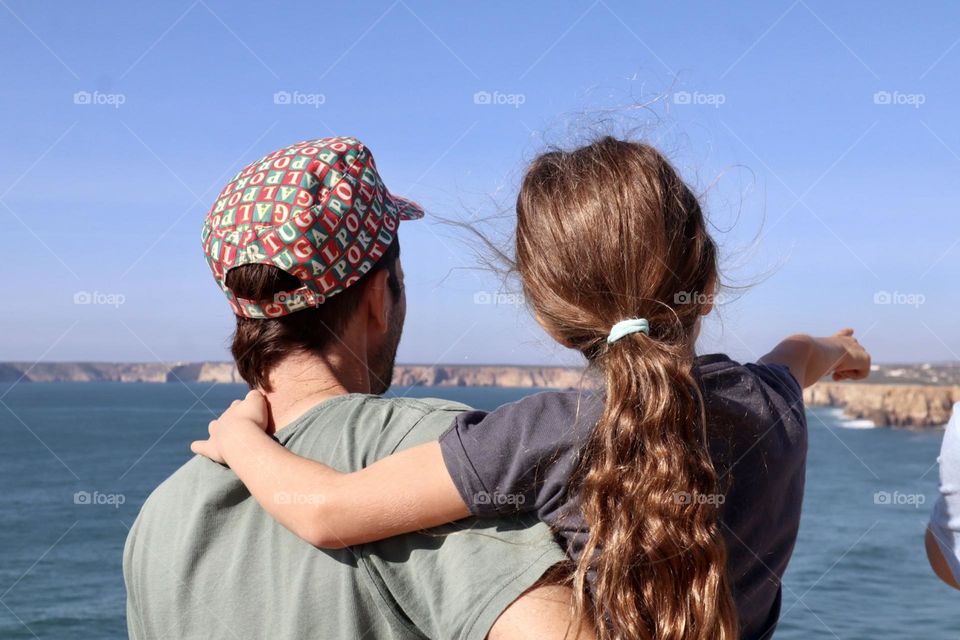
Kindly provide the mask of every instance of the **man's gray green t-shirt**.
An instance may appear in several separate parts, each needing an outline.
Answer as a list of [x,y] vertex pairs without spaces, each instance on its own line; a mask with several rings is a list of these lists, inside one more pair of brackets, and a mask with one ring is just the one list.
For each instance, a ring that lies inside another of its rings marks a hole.
[[[124,552],[124,574],[127,590],[128,627],[131,638],[389,638],[484,638],[499,615],[551,567],[566,559],[547,527],[534,519],[466,520],[446,527],[340,550],[317,550],[274,521],[256,502],[231,470],[198,456],[185,464],[151,494],[130,532]],[[354,394],[324,401],[277,434],[279,442],[293,452],[345,471],[357,470],[400,449],[436,440],[466,406],[439,400],[390,399]],[[310,500],[309,496],[288,495],[277,499]]]

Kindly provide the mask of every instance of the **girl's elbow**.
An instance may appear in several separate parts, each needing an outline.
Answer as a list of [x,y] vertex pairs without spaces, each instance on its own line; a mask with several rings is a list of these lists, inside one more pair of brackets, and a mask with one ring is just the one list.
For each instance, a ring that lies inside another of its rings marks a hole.
[[318,549],[332,550],[343,549],[351,545],[338,535],[337,531],[330,527],[320,523],[304,527],[296,534],[305,541]]
[[349,542],[344,540],[343,532],[338,530],[336,525],[337,519],[332,517],[333,507],[324,500],[312,505],[306,510],[299,513],[294,529],[296,535],[313,546],[320,549],[341,549],[349,546]]

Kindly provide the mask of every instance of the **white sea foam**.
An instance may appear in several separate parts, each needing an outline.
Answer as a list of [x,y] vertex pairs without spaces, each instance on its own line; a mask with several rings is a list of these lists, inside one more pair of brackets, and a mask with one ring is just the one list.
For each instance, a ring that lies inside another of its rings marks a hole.
[[872,421],[867,419],[841,419],[839,422],[839,426],[850,429],[871,429],[876,428],[876,424]]
[[828,409],[826,413],[830,418],[836,422],[837,426],[850,429],[869,429],[876,428],[876,424],[872,421],[867,419],[854,419],[846,417],[842,408],[833,407]]

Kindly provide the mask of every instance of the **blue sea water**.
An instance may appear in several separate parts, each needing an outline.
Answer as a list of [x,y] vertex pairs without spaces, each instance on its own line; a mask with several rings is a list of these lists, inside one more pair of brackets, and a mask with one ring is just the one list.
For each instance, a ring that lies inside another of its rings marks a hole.
[[[241,386],[188,384],[24,384],[0,387],[0,638],[116,638],[126,636],[121,556],[125,536],[147,494],[190,456],[189,442],[205,433],[207,422],[245,391]],[[810,448],[806,498],[799,542],[784,584],[783,615],[776,639],[844,638],[944,639],[960,637],[960,595],[937,581],[926,564],[922,535],[935,492],[940,433],[846,428],[834,411],[809,410]],[[471,388],[397,389],[398,394],[443,396],[486,409],[522,396],[525,390]]]

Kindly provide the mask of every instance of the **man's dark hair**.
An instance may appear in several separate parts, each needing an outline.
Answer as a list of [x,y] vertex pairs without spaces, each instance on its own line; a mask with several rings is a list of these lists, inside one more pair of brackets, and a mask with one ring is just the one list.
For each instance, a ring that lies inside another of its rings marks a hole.
[[[400,254],[399,238],[395,238],[376,265],[356,282],[320,305],[277,318],[267,319],[255,319],[238,316],[231,348],[240,376],[252,387],[270,391],[269,375],[281,360],[293,353],[321,354],[343,333],[356,310],[372,275],[384,269],[388,270],[388,286],[395,300],[399,298],[401,285],[395,269]],[[226,275],[226,285],[239,297],[255,300],[271,299],[278,293],[293,291],[302,285],[299,279],[273,265],[251,264],[234,268]]]

